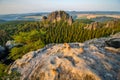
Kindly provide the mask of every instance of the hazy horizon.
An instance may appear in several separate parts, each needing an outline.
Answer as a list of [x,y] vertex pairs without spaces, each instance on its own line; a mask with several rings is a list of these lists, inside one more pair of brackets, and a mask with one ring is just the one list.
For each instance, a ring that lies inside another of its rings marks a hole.
[[0,0],[0,14],[14,14],[29,13],[44,12],[49,12],[58,10],[73,11],[118,11],[119,13],[120,9],[120,0],[90,0],[92,1],[84,0],[85,1],[79,0],[73,0],[75,1],[69,0],[63,0],[59,1],[53,0],[49,1],[51,0],[43,0],[45,1],[39,0],[33,0],[35,1],[31,0]]

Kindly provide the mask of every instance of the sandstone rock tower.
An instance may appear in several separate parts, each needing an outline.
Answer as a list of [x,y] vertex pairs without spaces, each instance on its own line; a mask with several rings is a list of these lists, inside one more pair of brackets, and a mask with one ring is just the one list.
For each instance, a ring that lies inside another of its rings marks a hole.
[[43,16],[42,21],[46,20],[50,22],[55,23],[61,21],[66,22],[70,25],[72,25],[73,21],[72,16],[71,16],[67,13],[64,11],[57,11],[50,13],[48,16],[48,17]]

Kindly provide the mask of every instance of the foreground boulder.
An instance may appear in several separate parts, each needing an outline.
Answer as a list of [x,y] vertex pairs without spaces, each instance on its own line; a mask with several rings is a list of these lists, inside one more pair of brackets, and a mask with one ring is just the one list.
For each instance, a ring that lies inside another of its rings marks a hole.
[[83,43],[72,43],[58,44],[54,44],[48,45],[45,47],[36,51],[30,52],[25,55],[20,59],[16,60],[12,65],[9,72],[10,73],[17,70],[21,75],[21,80],[120,80],[120,54],[115,54],[112,52],[106,49],[107,46],[105,42],[110,40],[112,38],[110,37],[108,38],[102,38],[90,40]]

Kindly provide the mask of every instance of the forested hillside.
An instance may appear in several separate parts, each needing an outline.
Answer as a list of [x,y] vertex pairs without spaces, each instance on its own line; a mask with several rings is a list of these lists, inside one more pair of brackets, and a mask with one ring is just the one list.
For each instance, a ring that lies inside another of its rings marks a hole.
[[[44,37],[44,39],[42,39],[46,42],[44,43],[57,43],[61,42],[59,43],[66,42],[82,42],[89,39],[96,38],[104,36],[109,36],[107,35],[113,34],[117,32],[119,32],[120,22],[119,20],[118,22],[117,20],[116,25],[112,25],[109,27],[105,27],[107,23],[108,22],[104,23],[101,23],[102,28],[94,30],[90,30],[86,29],[83,28],[87,26],[86,25],[91,23],[94,21],[86,20],[76,20],[72,25],[68,25],[68,23],[60,21],[61,22],[54,23],[50,23],[46,21],[42,22],[28,22],[18,21],[6,23],[0,24],[0,38],[1,36],[0,43],[1,41],[0,45],[5,45],[5,42],[8,40],[12,40],[14,36],[19,34],[19,32],[28,32],[33,30],[37,30],[37,31],[41,30],[41,31],[45,32]],[[74,39],[72,38],[74,35]],[[79,37],[80,39],[77,38]]]
[[[67,23],[62,21],[55,23],[50,23],[46,21],[38,22],[13,22],[2,24],[0,25],[1,31],[0,29],[0,34],[1,40],[0,38],[1,45],[5,45],[5,43],[9,40],[15,40],[16,43],[20,43],[24,45],[20,47],[16,47],[12,49],[10,55],[11,55],[11,59],[13,56],[15,57],[13,54],[17,55],[17,58],[13,58],[14,59],[16,59],[20,57],[27,52],[38,49],[44,45],[51,43],[55,43],[76,42],[83,42],[90,39],[96,38],[110,36],[108,35],[116,33],[120,31],[120,21],[117,21],[116,25],[112,25],[112,27],[104,27],[107,23],[101,23],[101,24],[103,27],[95,30],[84,29],[84,27],[88,24],[93,23],[87,20],[85,21],[81,20],[77,20],[71,25],[70,25]],[[20,55],[18,56],[17,54],[18,54]],[[47,24],[47,28],[46,26]],[[34,42],[34,46],[33,44]]]

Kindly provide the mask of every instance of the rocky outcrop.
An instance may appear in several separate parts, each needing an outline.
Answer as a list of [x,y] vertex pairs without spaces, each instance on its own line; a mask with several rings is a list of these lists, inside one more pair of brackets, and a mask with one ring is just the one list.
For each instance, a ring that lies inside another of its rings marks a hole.
[[120,32],[118,33],[117,33],[113,35],[110,36],[113,38],[120,38]]
[[109,47],[120,48],[120,38],[115,38],[111,39],[107,41],[106,42],[106,43]]
[[95,22],[90,23],[92,24],[86,24],[88,25],[84,27],[84,29],[95,30],[99,28],[104,28],[102,27],[107,28],[114,28],[119,27],[120,23],[120,21],[116,21],[118,20],[114,21],[109,21],[105,23]]
[[47,19],[46,15],[45,17],[44,15],[42,18],[42,21],[46,21]]
[[101,28],[102,27],[99,22],[94,22],[90,24],[86,24],[88,25],[84,28],[87,29],[92,30],[96,30],[97,28]]
[[71,16],[64,11],[56,11],[51,13],[47,16],[49,17],[43,16],[43,19],[41,20],[45,21],[46,20],[50,22],[55,23],[59,21],[63,21],[68,23],[70,26],[73,22],[72,16]]
[[7,41],[6,43],[6,47],[9,49],[13,48],[15,46],[15,42],[13,41]]
[[72,25],[73,21],[72,16],[70,16],[68,20],[68,24],[71,25]]
[[[108,41],[112,39],[112,37],[108,37],[110,38],[102,38],[90,40],[83,43],[72,43],[56,44],[52,44],[48,45],[45,47],[36,51],[30,52],[25,55],[20,59],[16,60],[12,65],[10,69],[10,72],[16,70],[21,73],[21,80],[119,80],[120,68],[120,54],[119,54],[108,49],[112,48],[106,45],[106,41]],[[114,49],[116,49],[115,47]],[[114,54],[115,53],[117,54]]]
[[118,23],[118,21],[109,21],[107,22],[105,27],[108,28],[115,27]]
[[7,41],[5,46],[10,50],[11,49],[14,47],[22,46],[24,44],[18,43],[17,43],[14,41]]

